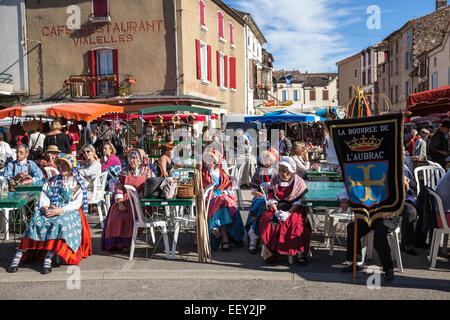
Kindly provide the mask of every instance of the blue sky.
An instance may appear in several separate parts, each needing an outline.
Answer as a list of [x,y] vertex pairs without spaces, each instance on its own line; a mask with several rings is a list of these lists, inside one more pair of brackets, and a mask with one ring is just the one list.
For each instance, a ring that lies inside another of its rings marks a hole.
[[[337,72],[336,62],[354,54],[371,45],[378,43],[391,33],[404,25],[407,21],[435,11],[435,0],[223,0],[226,4],[251,14],[268,41],[263,47],[274,55],[275,61],[274,66],[276,70],[283,69],[297,69],[303,72]],[[380,9],[380,29],[369,29],[367,23],[373,12],[367,13],[367,8],[374,5]]]

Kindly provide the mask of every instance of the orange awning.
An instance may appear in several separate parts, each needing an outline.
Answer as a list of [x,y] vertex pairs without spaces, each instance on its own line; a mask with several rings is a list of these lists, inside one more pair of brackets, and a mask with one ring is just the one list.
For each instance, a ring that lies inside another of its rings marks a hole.
[[20,117],[32,116],[53,117],[61,117],[72,120],[81,120],[89,122],[103,115],[111,113],[124,113],[124,107],[105,104],[93,103],[55,103],[53,104],[44,104],[28,106],[11,107],[0,111],[0,119],[17,116]]

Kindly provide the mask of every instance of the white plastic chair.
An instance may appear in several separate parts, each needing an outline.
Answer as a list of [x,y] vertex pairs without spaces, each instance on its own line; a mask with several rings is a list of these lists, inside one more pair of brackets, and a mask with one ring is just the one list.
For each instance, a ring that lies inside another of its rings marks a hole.
[[240,181],[241,181],[244,168],[244,164],[239,164],[235,167],[234,171],[236,175],[234,176],[230,176],[230,177],[232,181],[232,189],[236,194],[238,205],[238,206],[242,211],[243,209],[243,205],[242,194],[240,186]]
[[445,170],[440,166],[422,166],[414,169],[414,176],[417,183],[417,194],[421,193],[420,192],[419,173],[422,173],[423,177],[424,185],[434,190],[436,189],[438,182],[445,174]]
[[429,166],[434,166],[442,168],[442,166],[438,163],[428,160],[425,161],[427,162]]
[[55,176],[59,174],[59,172],[56,168],[52,167],[44,167],[44,169],[46,173],[47,178],[49,178]]
[[155,243],[153,229],[158,226],[161,230],[163,237],[166,256],[167,259],[170,259],[169,244],[166,221],[160,220],[161,221],[156,221],[150,217],[148,218],[144,217],[138,193],[134,187],[129,185],[124,185],[125,188],[130,199],[134,224],[132,236],[132,242],[131,244],[129,260],[133,260],[136,243],[137,234],[139,228],[147,228],[151,230],[152,234],[152,239]]
[[[400,229],[399,225],[395,230],[388,235],[389,239],[389,243],[391,248],[391,254],[397,263],[397,265],[399,272],[403,272],[403,268],[400,248],[399,239]],[[373,244],[374,232],[372,229],[369,233],[362,238],[362,261],[365,261],[366,256],[368,260],[371,260],[373,256]]]
[[105,218],[107,213],[107,209],[105,199],[105,190],[107,179],[107,172],[105,171],[96,177],[93,182],[93,191],[90,199],[88,199],[88,204],[93,206],[93,204],[97,205],[97,209],[101,226],[103,230],[104,224],[103,211],[105,211]]
[[437,257],[442,237],[444,234],[444,239],[443,246],[444,252],[447,252],[448,238],[450,234],[450,229],[446,219],[446,216],[444,212],[442,201],[439,195],[433,191],[429,190],[430,195],[434,197],[437,203],[437,207],[439,216],[442,224],[442,228],[435,228],[433,232],[432,243],[430,249],[429,259],[431,262],[430,268],[435,268],[436,264]]

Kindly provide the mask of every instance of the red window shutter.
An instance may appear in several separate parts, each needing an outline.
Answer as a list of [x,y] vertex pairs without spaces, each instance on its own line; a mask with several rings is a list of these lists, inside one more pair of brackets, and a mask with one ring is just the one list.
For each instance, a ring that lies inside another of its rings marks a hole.
[[[89,75],[95,75],[96,73],[96,67],[95,54],[95,50],[90,50],[88,53],[88,61]],[[96,96],[96,82],[94,81],[90,81],[89,84],[89,96],[94,97],[92,96]]]
[[200,42],[199,40],[196,40],[196,54],[197,72],[197,79],[201,79],[202,78],[201,61]]
[[96,17],[103,17],[108,16],[108,0],[93,0],[93,16]]
[[202,26],[205,26],[204,14],[205,12],[205,5],[203,1],[199,1],[200,13],[200,22]]
[[212,53],[211,46],[209,45],[207,46],[208,62],[208,81],[212,82]]
[[230,88],[236,89],[236,59],[235,57],[231,57],[229,58],[230,72]]
[[228,87],[228,57],[226,56],[224,56],[224,87]]
[[217,84],[220,88],[221,85],[220,80],[220,71],[221,73],[220,66],[220,52],[218,51],[216,51],[217,61]]
[[233,35],[233,26],[231,22],[230,24],[230,44],[234,44]]
[[114,49],[112,50],[113,66],[113,72],[116,77],[114,83],[114,89],[116,96],[119,88],[119,66],[118,53],[118,49]]
[[224,38],[223,21],[223,14],[220,12],[218,12],[218,23],[219,37]]

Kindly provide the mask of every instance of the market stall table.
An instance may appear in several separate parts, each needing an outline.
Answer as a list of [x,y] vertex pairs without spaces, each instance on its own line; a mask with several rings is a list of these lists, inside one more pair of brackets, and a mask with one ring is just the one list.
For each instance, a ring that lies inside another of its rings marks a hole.
[[[195,199],[176,199],[178,198],[172,199],[149,199],[143,198],[142,200],[141,198],[141,203],[142,207],[181,207],[186,206],[192,208],[192,207],[194,203]],[[175,253],[175,239],[174,237],[172,248],[172,252],[167,255],[167,259],[174,259]],[[171,230],[170,225],[168,229],[169,231]]]
[[[9,241],[9,229],[10,211],[17,209],[22,209],[22,215],[26,214],[23,209],[30,201],[35,199],[35,193],[31,192],[0,192],[0,208],[2,212],[5,232],[5,239]],[[25,217],[24,221],[27,225]]]
[[[324,207],[328,209],[337,208],[339,207],[338,194],[345,189],[345,184],[342,182],[318,181],[305,181],[307,185],[308,190],[306,194],[303,198],[302,203],[308,208],[311,215],[313,227],[315,231],[317,230],[313,214],[313,207]],[[334,242],[337,222],[341,221],[343,217],[350,222],[354,220],[351,216],[342,214],[327,214],[326,221],[329,225],[327,229],[327,223],[325,223],[325,228],[324,232],[327,239],[327,247],[330,246],[329,256],[333,255]]]
[[305,181],[307,185],[308,190],[304,197],[302,202],[305,206],[310,207],[318,207],[316,206],[325,207],[339,207],[339,202],[337,196],[341,191],[345,190],[345,186],[343,182],[317,181]]
[[41,180],[40,181],[36,181],[31,184],[18,185],[14,187],[17,192],[27,192],[40,193],[45,182],[46,181]]
[[342,175],[340,172],[328,171],[314,171],[308,170],[310,171],[306,172],[306,177],[310,180],[312,180],[316,178],[338,179],[340,180],[342,179]]

